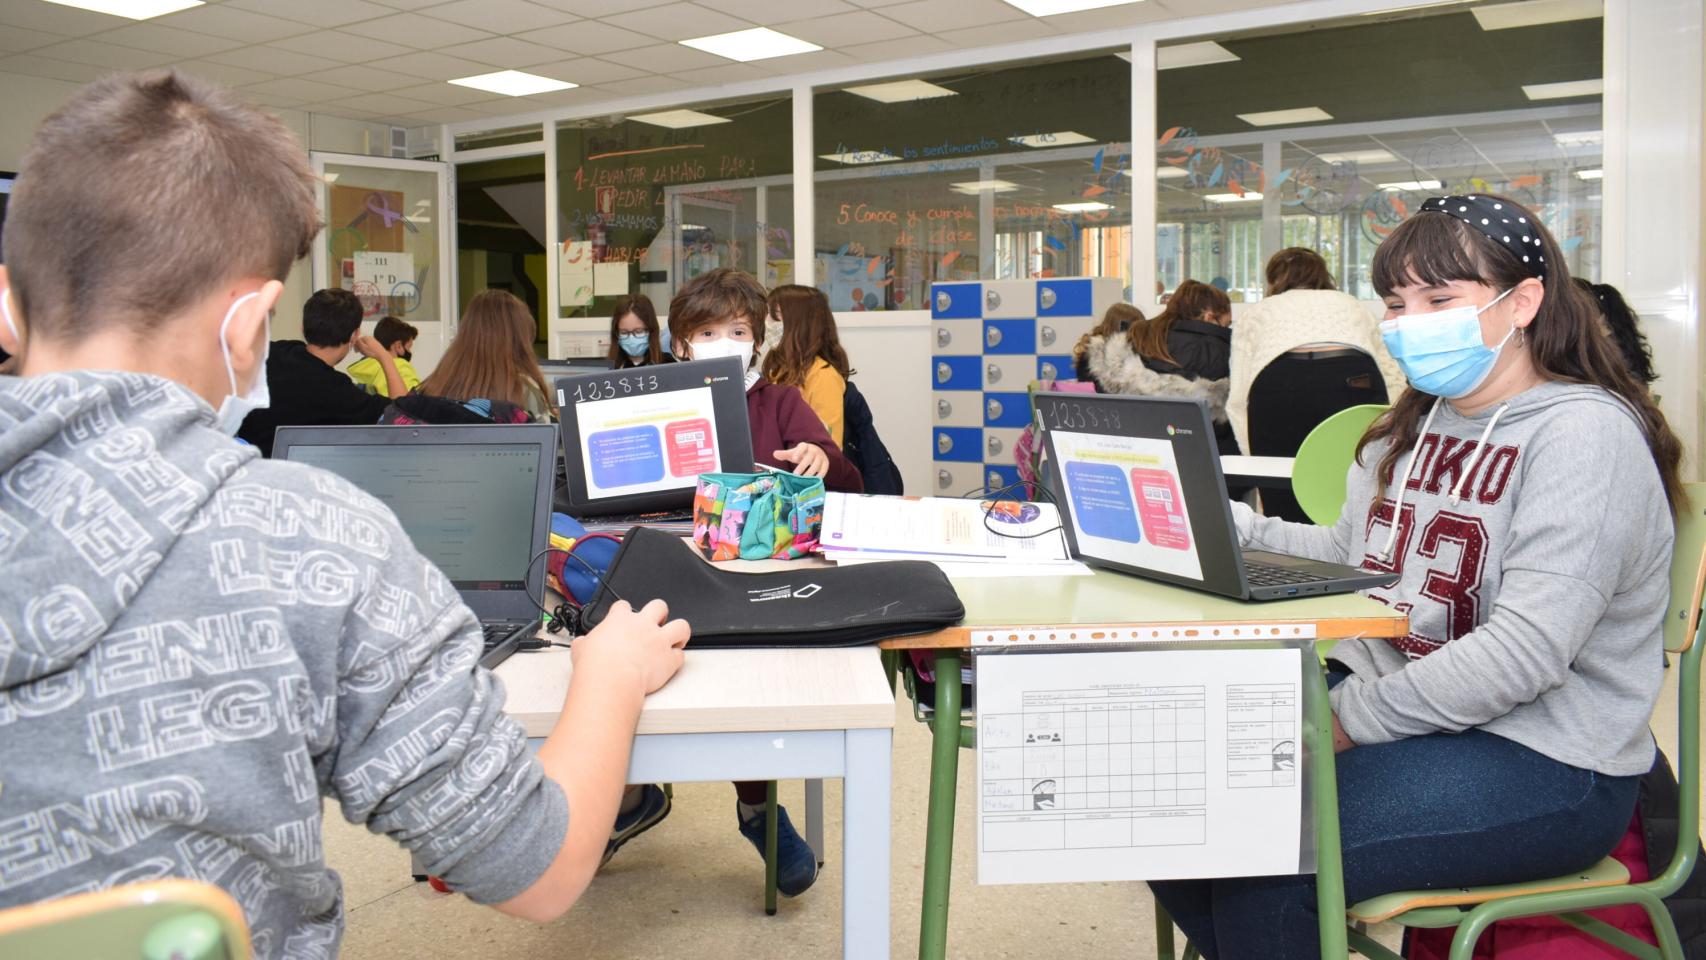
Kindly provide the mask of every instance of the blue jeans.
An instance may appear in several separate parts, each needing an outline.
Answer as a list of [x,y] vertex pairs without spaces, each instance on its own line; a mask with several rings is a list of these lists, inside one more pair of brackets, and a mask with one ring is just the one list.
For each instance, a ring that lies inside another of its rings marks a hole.
[[[1639,776],[1613,777],[1564,764],[1495,734],[1474,730],[1459,734],[1438,734],[1351,749],[1337,757],[1343,873],[1348,903],[1399,890],[1489,885],[1540,879],[1585,869],[1606,856],[1626,832],[1634,812]],[[1313,875],[1151,882],[1152,892],[1207,960],[1316,960],[1320,957],[1316,888]]]

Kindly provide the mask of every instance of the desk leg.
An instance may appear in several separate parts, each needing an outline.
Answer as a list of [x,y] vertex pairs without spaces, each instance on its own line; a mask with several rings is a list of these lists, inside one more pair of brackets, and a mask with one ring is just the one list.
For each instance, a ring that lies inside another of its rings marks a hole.
[[886,728],[846,730],[846,758],[843,799],[844,844],[843,849],[844,893],[843,958],[886,958],[890,956],[891,792],[892,731]]
[[1311,741],[1311,782],[1314,807],[1314,824],[1317,849],[1317,892],[1322,960],[1342,960],[1347,957],[1347,920],[1342,868],[1335,761],[1332,737],[1332,717],[1324,671],[1315,664],[1306,661],[1306,682],[1311,688],[1305,701],[1309,706],[1308,719]]
[[826,846],[824,842],[823,805],[823,781],[819,779],[805,780],[806,838],[816,857],[818,865],[821,869],[825,861]]
[[958,753],[960,749],[961,657],[959,650],[937,650],[934,659],[936,694],[935,712],[932,718],[933,737],[919,953],[920,960],[941,960],[945,957],[955,815]]

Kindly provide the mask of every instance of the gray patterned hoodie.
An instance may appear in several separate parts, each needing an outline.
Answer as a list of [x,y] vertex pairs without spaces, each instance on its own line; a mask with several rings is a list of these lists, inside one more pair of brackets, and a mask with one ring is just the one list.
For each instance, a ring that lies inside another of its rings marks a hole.
[[564,840],[568,815],[564,794],[529,756],[521,728],[502,713],[503,687],[477,664],[479,624],[444,576],[418,554],[388,509],[330,472],[266,459],[212,428],[212,409],[177,383],[145,375],[83,372],[0,380],[0,908],[168,875],[204,880],[226,889],[243,906],[259,957],[335,957],[342,928],[341,883],[324,862],[321,841],[322,796],[337,799],[344,817],[395,839],[453,887],[484,903],[516,896],[541,875]]

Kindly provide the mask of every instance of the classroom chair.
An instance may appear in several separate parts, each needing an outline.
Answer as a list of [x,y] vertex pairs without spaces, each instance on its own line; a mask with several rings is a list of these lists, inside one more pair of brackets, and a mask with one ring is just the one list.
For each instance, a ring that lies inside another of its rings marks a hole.
[[1344,409],[1322,421],[1310,431],[1297,449],[1292,478],[1293,496],[1311,521],[1320,525],[1331,525],[1337,522],[1346,496],[1346,475],[1355,458],[1356,445],[1370,424],[1389,407],[1379,404],[1364,404]]
[[[1256,456],[1298,457],[1302,444],[1314,430],[1343,411],[1363,406],[1385,406],[1388,402],[1386,383],[1374,358],[1361,350],[1349,348],[1310,354],[1328,361],[1322,364],[1293,354],[1283,354],[1257,373],[1248,390],[1247,437],[1250,448],[1241,452]],[[1271,489],[1262,492],[1264,514],[1300,523],[1313,519],[1291,492]],[[1338,471],[1342,486],[1344,471]]]
[[123,886],[0,911],[0,955],[11,960],[56,960],[69,957],[135,957],[144,960],[248,960],[253,953],[245,920],[237,903],[220,888],[197,881],[171,879]]

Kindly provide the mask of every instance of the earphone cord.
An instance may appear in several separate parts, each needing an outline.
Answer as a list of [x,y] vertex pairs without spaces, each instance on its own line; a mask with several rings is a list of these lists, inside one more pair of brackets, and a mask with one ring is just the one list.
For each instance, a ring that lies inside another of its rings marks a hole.
[[[547,608],[541,599],[535,599],[528,588],[528,597],[546,618],[546,628],[549,633],[559,633],[567,629],[572,636],[580,633],[583,606],[574,602],[572,596],[567,596],[554,610]],[[604,575],[570,549],[548,547],[536,553],[530,560],[523,577],[525,584],[538,561],[552,553],[559,553],[581,565],[593,578],[595,585],[594,598],[598,587],[608,590],[616,600],[625,600],[606,580]]]

